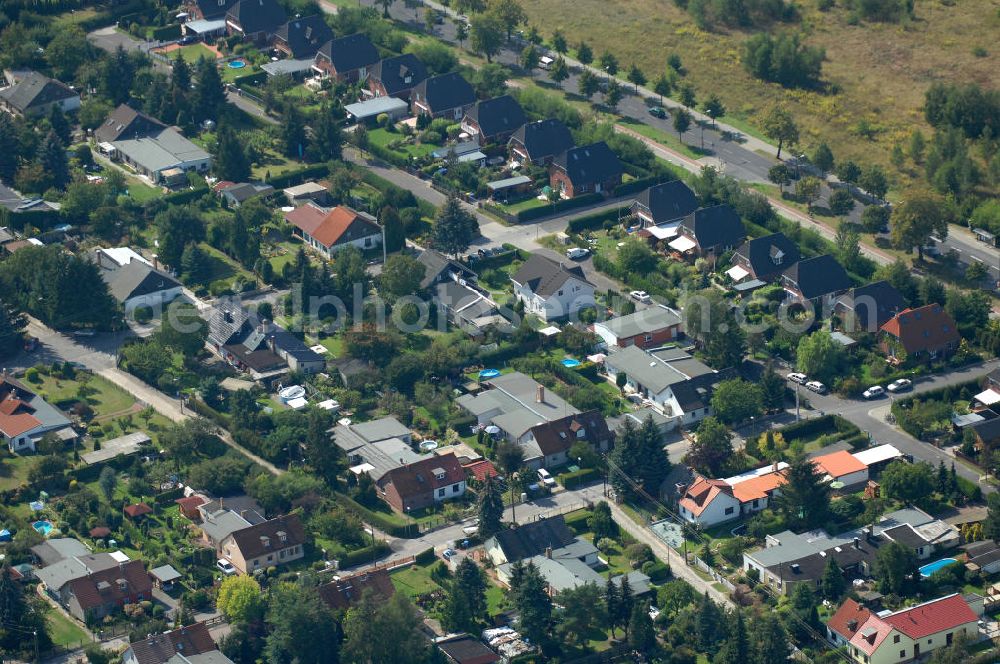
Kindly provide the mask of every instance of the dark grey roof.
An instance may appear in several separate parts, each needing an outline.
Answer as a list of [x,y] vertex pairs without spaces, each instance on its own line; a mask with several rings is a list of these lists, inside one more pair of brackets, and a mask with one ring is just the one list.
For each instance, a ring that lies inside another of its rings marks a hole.
[[78,96],[76,92],[60,81],[45,76],[36,72],[31,72],[15,85],[0,91],[0,96],[11,106],[23,113],[42,106]]
[[95,130],[95,137],[100,142],[112,142],[120,140],[135,139],[158,133],[166,127],[163,123],[122,103],[108,117],[102,125]]
[[558,155],[575,145],[572,135],[564,123],[557,119],[548,119],[525,124],[514,133],[510,140],[521,144],[532,161],[537,161]]
[[420,254],[417,259],[425,268],[425,273],[420,285],[422,289],[427,288],[436,282],[449,278],[447,273],[454,273],[467,280],[473,280],[477,278],[476,273],[465,265],[453,260],[433,249],[427,249]]
[[224,345],[230,342],[244,327],[250,319],[250,313],[234,301],[224,299],[217,302],[209,319],[209,328],[208,339],[210,343],[217,345]]
[[984,442],[988,444],[1000,439],[1000,417],[996,417],[971,424],[970,427]]
[[883,531],[883,534],[894,541],[909,547],[915,550],[928,544],[928,542],[918,533],[913,528],[910,524],[903,524]]
[[223,18],[236,2],[238,0],[190,0],[197,6],[206,20]]
[[508,562],[514,562],[537,555],[544,555],[547,548],[558,549],[571,544],[577,539],[566,524],[562,515],[558,515],[549,518],[522,525],[515,528],[501,530],[495,537],[497,543],[502,550]]
[[558,155],[554,160],[553,165],[565,171],[574,185],[597,183],[616,178],[620,179],[623,172],[623,166],[618,157],[603,140],[589,145],[571,148]]
[[142,261],[134,260],[122,266],[112,270],[101,270],[101,275],[107,284],[111,295],[121,303],[131,298],[163,291],[181,286],[180,282],[168,274],[156,269]]
[[240,27],[244,34],[252,34],[260,32],[273,33],[288,20],[284,10],[276,0],[239,0],[226,15],[226,20],[234,23]]
[[466,114],[469,119],[475,121],[484,137],[489,137],[501,134],[513,132],[524,125],[526,118],[523,110],[519,103],[509,95],[504,95],[492,99],[481,101],[475,104]]
[[222,193],[225,197],[237,203],[241,203],[257,195],[265,195],[275,192],[274,187],[268,184],[241,183],[225,188]]
[[427,77],[427,71],[425,65],[413,54],[407,53],[378,61],[372,68],[371,77],[380,82],[389,96],[413,88]]
[[333,39],[320,47],[316,57],[322,56],[331,62],[335,70],[339,73],[344,73],[372,65],[378,62],[380,57],[377,49],[365,34],[355,34]]
[[590,284],[580,266],[574,265],[568,268],[564,265],[539,254],[533,254],[517,271],[512,277],[512,280],[529,288],[534,293],[543,297],[547,297],[559,290],[568,279],[575,278],[586,284]]
[[782,233],[780,232],[746,241],[735,253],[745,258],[749,263],[756,278],[760,279],[780,272],[800,259],[799,247]]
[[279,27],[274,36],[286,44],[291,51],[294,58],[304,58],[313,56],[322,46],[333,38],[333,31],[326,23],[323,16],[318,14],[300,18],[296,18]]
[[283,328],[274,325],[270,325],[267,335],[274,345],[275,349],[287,354],[302,362],[321,362],[325,359],[310,348],[301,340]]
[[415,98],[427,104],[433,112],[438,112],[470,105],[474,103],[476,99],[475,93],[471,85],[457,72],[452,72],[428,78],[414,86],[413,93]]
[[809,300],[848,289],[851,285],[850,279],[843,267],[830,255],[825,254],[813,258],[802,260],[789,268],[784,273],[784,277],[801,293],[804,298]]
[[888,282],[883,280],[852,289],[837,300],[839,305],[854,311],[857,324],[861,329],[871,332],[876,332],[886,322],[894,316],[907,308],[907,304],[903,295]]
[[696,196],[682,180],[675,180],[670,182],[654,185],[642,192],[637,198],[636,203],[649,212],[653,219],[653,223],[657,224],[687,216],[699,208],[698,201]]
[[744,225],[736,212],[729,205],[721,204],[715,206],[699,209],[690,215],[684,218],[681,224],[693,236],[700,249],[705,250],[716,247],[735,246],[742,242],[746,236]]

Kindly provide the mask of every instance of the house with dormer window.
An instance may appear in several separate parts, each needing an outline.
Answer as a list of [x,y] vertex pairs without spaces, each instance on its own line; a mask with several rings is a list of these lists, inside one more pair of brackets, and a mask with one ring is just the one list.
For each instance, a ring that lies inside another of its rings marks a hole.
[[293,513],[233,531],[220,542],[217,548],[219,554],[232,563],[240,574],[249,574],[274,566],[283,565],[302,558],[305,554],[306,535],[299,517]]
[[405,101],[409,100],[412,91],[416,86],[427,78],[427,70],[424,64],[413,54],[406,53],[379,61],[371,67],[368,79],[368,90],[371,95],[377,97],[396,97]]
[[451,453],[446,454],[432,455],[422,459],[390,470],[376,480],[376,486],[379,496],[395,510],[404,514],[463,496],[466,489],[466,475],[457,457]]
[[880,329],[880,346],[890,361],[897,364],[912,360],[932,359],[952,353],[957,349],[961,339],[954,320],[939,304],[930,304],[914,309],[907,309],[892,317]]
[[524,464],[532,470],[557,467],[576,460],[569,458],[569,449],[578,442],[588,443],[597,453],[607,452],[613,443],[613,437],[604,418],[598,410],[592,410],[537,424],[530,428],[520,442],[524,453]]
[[798,246],[782,233],[779,232],[746,241],[733,253],[733,266],[726,272],[736,283],[748,277],[755,280],[768,281],[780,278],[781,273],[800,259]]

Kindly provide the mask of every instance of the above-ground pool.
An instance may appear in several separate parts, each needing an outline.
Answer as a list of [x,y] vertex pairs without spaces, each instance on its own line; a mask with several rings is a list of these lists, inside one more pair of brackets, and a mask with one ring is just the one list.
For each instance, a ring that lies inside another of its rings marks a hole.
[[45,520],[40,520],[33,523],[32,526],[37,532],[44,536],[48,536],[53,528],[53,524],[49,521]]
[[485,369],[479,372],[479,379],[487,379],[494,378],[500,375],[500,371],[496,369]]
[[437,449],[439,445],[437,441],[431,440],[427,440],[419,443],[419,448],[421,451],[428,452]]
[[935,573],[948,566],[957,562],[959,562],[954,558],[943,558],[920,567],[919,570],[921,577],[926,578],[930,577]]
[[228,67],[234,69],[241,69],[246,67],[247,65],[246,61],[241,59],[235,59],[228,62]]
[[289,386],[282,389],[277,393],[283,403],[287,403],[293,399],[302,398],[305,396],[305,387],[298,385],[292,385],[294,386]]
[[580,365],[581,363],[580,361],[572,358],[566,358],[562,360],[562,365],[568,368],[574,368]]

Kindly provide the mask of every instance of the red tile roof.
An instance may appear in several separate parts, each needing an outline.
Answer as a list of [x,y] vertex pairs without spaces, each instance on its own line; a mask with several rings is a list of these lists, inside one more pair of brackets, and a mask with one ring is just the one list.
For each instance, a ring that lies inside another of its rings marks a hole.
[[961,338],[956,328],[955,320],[937,304],[930,304],[916,309],[906,309],[887,321],[881,328],[884,332],[898,339],[908,354],[924,351],[935,351],[959,342]]
[[883,620],[911,638],[918,639],[970,623],[974,623],[979,619],[960,594],[954,594],[885,616]]
[[829,475],[835,480],[846,475],[866,470],[867,466],[851,454],[845,450],[841,450],[833,453],[817,457],[813,459],[814,464],[819,467],[821,471]]
[[827,627],[841,636],[846,640],[850,641],[854,635],[867,620],[871,615],[871,611],[851,599],[847,599],[827,622]]
[[678,503],[697,518],[715,498],[722,493],[733,497],[733,489],[725,481],[703,478],[698,478],[685,492],[684,496]]
[[[450,453],[429,457],[404,466],[392,469],[383,475],[377,482],[379,486],[384,488],[391,484],[395,486],[395,490],[404,501],[465,480],[465,474],[455,454]],[[434,471],[444,471],[441,479],[437,478],[439,474]]]
[[[69,582],[71,593],[76,596],[81,608],[85,611],[104,605],[117,606],[131,599],[137,599],[140,594],[145,599],[151,599],[152,583],[141,560],[133,560],[114,567],[96,572]],[[120,581],[124,581],[124,587],[120,586]]]
[[499,474],[492,462],[488,460],[482,459],[463,466],[464,470],[476,480],[480,482],[484,482],[488,476],[496,478]]
[[3,399],[0,403],[0,431],[9,438],[14,438],[40,425],[40,421],[33,415],[34,409],[30,404],[20,398],[17,390],[12,389],[5,394]]
[[207,502],[203,496],[196,495],[176,499],[174,502],[180,506],[182,510],[194,510],[201,505]]
[[285,214],[285,220],[303,232],[307,234],[311,235],[323,220],[326,215],[326,211],[312,204],[307,203],[290,211]]
[[103,526],[98,526],[93,528],[89,532],[89,536],[96,539],[103,538],[108,536],[112,533],[109,527]]
[[323,602],[333,609],[347,609],[360,600],[364,593],[372,593],[374,597],[383,601],[387,600],[395,594],[395,588],[386,570],[376,570],[344,578],[319,586],[318,591]]
[[125,514],[131,518],[135,518],[149,514],[154,511],[152,507],[144,503],[136,503],[138,504],[129,505],[124,508]]
[[311,234],[316,241],[327,247],[331,247],[339,243],[352,241],[378,234],[378,227],[372,222],[354,211],[342,206],[338,206],[329,212]]
[[746,503],[758,499],[768,498],[770,493],[785,483],[786,479],[783,471],[776,471],[737,483],[732,487],[733,495],[742,503]]

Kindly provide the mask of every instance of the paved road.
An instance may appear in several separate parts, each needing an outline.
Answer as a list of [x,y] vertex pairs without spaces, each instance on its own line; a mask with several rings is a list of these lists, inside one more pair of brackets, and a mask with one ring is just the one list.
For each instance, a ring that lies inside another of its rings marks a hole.
[[[953,450],[937,448],[930,444],[919,441],[901,429],[887,422],[885,418],[891,405],[889,398],[872,401],[861,399],[846,399],[833,394],[819,395],[799,387],[801,396],[808,399],[812,406],[829,414],[838,414],[872,435],[875,444],[891,444],[915,459],[925,461],[936,467],[940,461],[949,467],[955,460]],[[966,382],[983,376],[995,368],[1000,367],[1000,358],[981,364],[952,371],[947,374],[918,379],[912,391],[898,397],[902,398],[947,386]],[[980,482],[980,474],[960,462],[955,464],[959,475],[981,486],[985,493],[995,490],[992,485]]]

